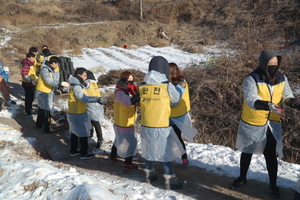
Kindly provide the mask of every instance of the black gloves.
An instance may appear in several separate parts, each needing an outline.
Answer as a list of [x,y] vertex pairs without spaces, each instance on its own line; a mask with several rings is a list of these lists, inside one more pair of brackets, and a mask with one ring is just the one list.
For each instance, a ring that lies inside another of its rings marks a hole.
[[131,100],[132,105],[134,105],[140,101],[140,95],[138,92],[138,94],[132,97]]
[[107,103],[107,98],[105,97],[99,97],[98,99],[98,103],[102,105]]
[[298,99],[292,98],[288,98],[290,99],[286,99],[285,104],[286,102],[286,105],[292,108],[296,108],[296,109],[300,110],[300,101]]
[[256,100],[254,104],[254,107],[258,110],[270,110],[269,107],[268,103],[269,105],[269,102],[268,101]]

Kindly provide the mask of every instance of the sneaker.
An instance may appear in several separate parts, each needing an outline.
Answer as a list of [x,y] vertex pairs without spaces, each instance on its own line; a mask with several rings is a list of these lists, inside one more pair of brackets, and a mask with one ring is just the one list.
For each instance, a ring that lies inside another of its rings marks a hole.
[[187,159],[182,159],[182,167],[184,168],[188,168],[189,166],[189,160]]
[[123,166],[123,170],[126,171],[133,169],[137,169],[138,167],[139,166],[133,163],[130,164],[124,164]]
[[273,199],[279,199],[280,198],[279,187],[278,186],[272,187],[270,185],[269,189],[269,193],[270,192]]
[[90,159],[95,157],[95,154],[93,153],[88,153],[84,155],[81,155],[80,159]]
[[26,115],[26,117],[24,118],[29,119],[33,119],[35,117],[32,115]]
[[247,184],[247,181],[246,177],[237,177],[239,178],[235,180],[232,184],[232,189],[235,189]]
[[109,160],[116,162],[118,162],[118,159],[117,158],[110,155],[109,158]]
[[80,152],[78,151],[76,152],[70,152],[70,156],[72,156],[72,157],[80,155]]

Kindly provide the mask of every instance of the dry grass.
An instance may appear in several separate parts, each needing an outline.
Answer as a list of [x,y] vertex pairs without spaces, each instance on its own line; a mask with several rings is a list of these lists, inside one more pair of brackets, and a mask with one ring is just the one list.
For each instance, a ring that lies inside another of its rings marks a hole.
[[[1,26],[16,32],[9,34],[13,39],[5,49],[1,49],[0,53],[5,59],[12,58],[22,59],[30,46],[35,46],[39,48],[44,44],[48,44],[53,53],[60,54],[62,50],[71,50],[74,55],[81,54],[80,48],[108,47],[113,45],[120,46],[125,43],[129,44],[158,46],[175,45],[184,50],[195,53],[203,52],[203,46],[226,42],[225,48],[231,48],[235,50],[236,54],[234,58],[221,58],[210,63],[204,68],[195,63],[193,68],[187,68],[183,70],[190,87],[192,114],[195,125],[200,132],[195,138],[196,142],[218,144],[234,148],[238,122],[241,114],[242,98],[242,79],[257,66],[258,54],[264,49],[269,48],[278,50],[288,42],[298,39],[300,35],[300,23],[288,22],[291,26],[283,26],[280,20],[300,20],[298,1],[280,1],[262,0],[258,1],[224,0],[155,0],[143,1],[144,20],[139,22],[139,8],[138,1],[120,0],[115,4],[89,0],[85,1],[74,0],[70,2],[38,0],[27,2],[0,0],[0,18]],[[299,155],[300,147],[299,134],[300,128],[298,112],[288,108],[283,118],[283,123],[285,160],[300,163]],[[300,55],[298,51],[279,51],[283,56],[282,71],[288,78],[294,92],[300,77],[298,66]],[[99,86],[114,84],[122,70],[116,70],[107,73],[99,78]],[[106,107],[106,114],[112,117],[113,94],[106,94],[109,98]],[[163,30],[170,39],[163,38],[158,35],[159,30]],[[145,76],[138,72],[133,71],[137,78],[141,79]],[[89,22],[83,26],[75,23]],[[67,24],[63,22],[73,22],[73,24]],[[141,83],[140,79],[136,82]]]

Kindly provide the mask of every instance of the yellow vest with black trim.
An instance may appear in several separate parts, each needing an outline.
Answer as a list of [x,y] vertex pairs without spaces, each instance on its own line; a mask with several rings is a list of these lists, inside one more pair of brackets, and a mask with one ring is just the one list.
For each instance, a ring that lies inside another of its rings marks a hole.
[[[40,75],[37,82],[36,89],[36,90],[46,93],[50,93],[52,90],[52,86],[47,83],[46,82],[42,77],[41,75]],[[55,77],[54,76],[54,72],[47,66],[43,66],[42,68],[46,68],[48,69],[50,73],[49,73],[51,78]]]
[[168,91],[168,84],[164,83],[160,83],[162,84],[147,84],[141,85],[139,88],[140,94],[140,98],[141,120],[141,125],[148,127],[168,127],[169,125],[169,120],[171,111],[170,104],[171,99],[170,98]]
[[[34,66],[30,66],[30,69],[27,75],[27,76],[31,78],[32,80],[37,81],[36,72],[36,71]],[[22,82],[31,82],[26,79],[27,78],[22,77]]]
[[101,96],[100,91],[98,87],[97,83],[93,82],[94,81],[89,81],[89,83],[90,87],[86,89],[86,92],[88,96],[96,97],[100,97]]
[[190,103],[189,92],[189,88],[187,83],[184,79],[183,83],[185,88],[184,92],[180,101],[177,106],[171,107],[171,117],[175,118],[178,117],[182,116],[188,112],[190,111]]
[[[130,127],[134,126],[135,121],[137,117],[136,105],[133,105],[129,107],[125,106],[117,101],[115,97],[114,100],[114,109],[113,107],[114,115],[114,124],[121,127]],[[128,93],[122,90],[124,92],[127,94]]]
[[[72,86],[69,91],[68,106],[68,113],[73,114],[82,114],[87,112],[87,104],[82,102],[77,98],[76,97]],[[83,88],[83,91],[86,95],[86,89]]]
[[[258,96],[259,95],[260,96],[262,101],[268,101],[278,105],[281,106],[281,101],[285,84],[285,80],[284,75],[278,72],[278,78],[279,76],[278,82],[277,84],[273,86],[273,91],[272,96],[269,90],[268,85],[255,70],[255,71],[250,74],[255,81],[257,85]],[[252,109],[246,104],[245,99],[243,103],[243,108],[242,115],[241,119],[245,122],[249,124],[258,126],[262,126],[266,124],[268,120],[275,122],[279,122],[280,120],[280,115],[266,110],[256,110]]]

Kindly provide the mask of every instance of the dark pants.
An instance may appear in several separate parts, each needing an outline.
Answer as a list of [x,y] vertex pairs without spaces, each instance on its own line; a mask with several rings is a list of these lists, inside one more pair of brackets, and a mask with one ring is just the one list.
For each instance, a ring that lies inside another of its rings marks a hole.
[[38,109],[38,114],[36,122],[36,127],[40,128],[44,127],[44,131],[47,132],[51,131],[50,130],[50,124],[51,120],[50,111],[39,108]]
[[78,149],[78,139],[80,143],[80,154],[82,155],[86,155],[88,152],[88,137],[77,137],[75,134],[71,133],[71,147],[70,152],[72,153],[76,153]]
[[[175,125],[171,125],[173,128],[180,141],[182,145],[184,150],[186,150],[186,147],[184,142],[181,136],[181,132],[179,128]],[[185,153],[180,157],[183,159],[187,159],[187,154]]]
[[25,92],[25,111],[26,115],[31,115],[32,104],[34,100],[35,92],[35,87],[26,87],[25,84],[27,83],[23,82],[22,81],[22,86]]
[[[99,121],[91,121],[91,125],[95,127],[96,134],[97,136],[98,142],[102,143],[103,140],[102,131]],[[93,135],[93,127],[91,130],[91,138]]]
[[[117,149],[115,145],[113,145],[111,150],[111,154],[109,154],[113,157],[117,157]],[[133,156],[128,156],[130,157],[126,157],[124,163],[127,164],[131,164],[132,162],[132,160]]]
[[[266,161],[266,164],[269,177],[270,185],[271,187],[275,187],[276,185],[278,166],[278,165],[276,153],[276,146],[277,142],[274,137],[269,128],[268,127],[267,134],[267,141],[266,146],[263,153]],[[252,154],[242,152],[240,162],[240,177],[246,177],[248,169],[250,165]]]

